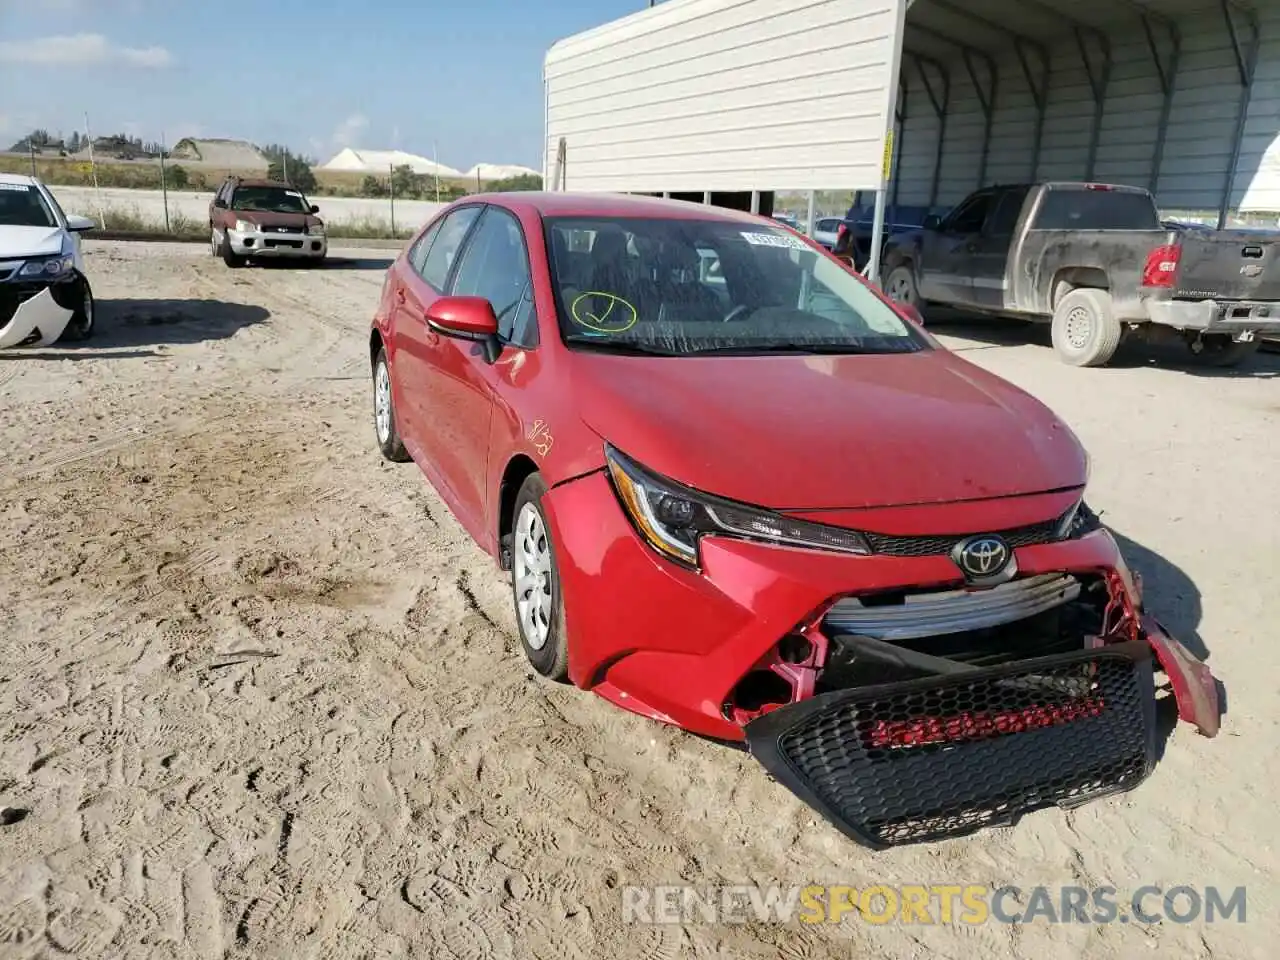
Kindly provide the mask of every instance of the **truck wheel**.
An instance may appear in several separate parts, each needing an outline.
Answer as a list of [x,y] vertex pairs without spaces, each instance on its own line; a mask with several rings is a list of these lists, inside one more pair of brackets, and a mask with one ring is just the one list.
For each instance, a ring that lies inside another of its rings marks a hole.
[[921,307],[919,295],[913,271],[910,266],[905,264],[896,267],[890,272],[884,283],[884,290],[889,299],[895,302],[913,306],[919,311]]
[[1237,366],[1256,353],[1260,345],[1260,339],[1256,336],[1250,341],[1235,341],[1230,334],[1208,334],[1199,339],[1197,349],[1197,341],[1193,340],[1190,344],[1193,356],[1202,364],[1212,367],[1225,368]]
[[1110,360],[1118,348],[1122,334],[1122,327],[1114,316],[1110,294],[1103,290],[1083,288],[1070,291],[1057,302],[1052,319],[1052,341],[1057,354],[1067,363],[1077,366],[1103,366]]

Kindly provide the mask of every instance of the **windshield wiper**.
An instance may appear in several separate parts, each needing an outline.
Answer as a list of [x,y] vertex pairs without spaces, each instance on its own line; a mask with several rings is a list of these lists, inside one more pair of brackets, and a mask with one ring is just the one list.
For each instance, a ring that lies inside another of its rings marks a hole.
[[699,347],[691,349],[687,352],[694,355],[758,355],[781,354],[831,355],[849,354],[848,355],[885,353],[898,351],[874,349],[847,343],[817,343],[811,344],[788,342],[776,342],[759,344],[729,344],[722,346]]
[[571,338],[568,342],[575,348],[580,347],[601,352],[618,354],[664,356],[670,357],[686,355],[686,351],[674,351],[655,346],[633,341],[615,340],[603,340]]

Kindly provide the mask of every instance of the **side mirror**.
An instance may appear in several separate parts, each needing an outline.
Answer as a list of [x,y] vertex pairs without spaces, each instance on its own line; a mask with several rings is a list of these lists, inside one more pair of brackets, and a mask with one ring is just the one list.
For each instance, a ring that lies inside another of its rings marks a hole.
[[942,221],[941,215],[935,214],[928,214],[923,219],[922,225],[923,229],[930,231],[935,231],[940,228]]
[[425,319],[430,328],[441,335],[478,342],[484,346],[486,360],[490,363],[495,362],[500,351],[500,343],[498,339],[498,321],[490,302],[483,297],[467,296],[448,296],[435,301],[425,310]]
[[310,214],[318,214],[320,208],[314,204],[310,206]]
[[89,218],[78,215],[69,215],[66,217],[67,229],[73,232],[82,232],[97,229],[99,223]]
[[220,197],[215,197],[213,201],[213,206],[216,208],[220,208],[225,209],[227,206],[226,201]]
[[923,316],[918,308],[914,304],[900,303],[896,303],[897,307],[900,313],[907,317],[911,321],[921,327],[924,327],[924,321]]

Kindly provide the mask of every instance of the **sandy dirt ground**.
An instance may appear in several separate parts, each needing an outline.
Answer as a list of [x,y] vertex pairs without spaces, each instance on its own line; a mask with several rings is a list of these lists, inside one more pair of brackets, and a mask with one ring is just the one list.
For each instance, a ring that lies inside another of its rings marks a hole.
[[[1139,353],[1106,370],[1061,366],[1040,337],[1007,328],[966,328],[948,344],[1036,393],[1067,417],[1093,451],[1092,498],[1146,579],[1151,607],[1214,665],[1230,702],[1221,737],[1207,741],[1184,724],[1166,740],[1154,775],[1134,792],[1068,812],[1049,810],[969,839],[873,854],[846,841],[741,753],[626,714],[587,693],[534,680],[519,654],[506,580],[468,540],[414,467],[384,464],[373,445],[365,339],[387,255],[371,251],[325,270],[227,269],[199,246],[93,243],[87,252],[99,299],[100,337],[85,346],[0,355],[0,957],[171,958],[715,958],[1270,957],[1279,934],[1277,713],[1280,528],[1274,491],[1280,471],[1280,363],[1264,355],[1236,374],[1209,376]],[[1093,885],[1248,887],[1246,923],[899,925],[623,925],[621,887],[665,883]]]

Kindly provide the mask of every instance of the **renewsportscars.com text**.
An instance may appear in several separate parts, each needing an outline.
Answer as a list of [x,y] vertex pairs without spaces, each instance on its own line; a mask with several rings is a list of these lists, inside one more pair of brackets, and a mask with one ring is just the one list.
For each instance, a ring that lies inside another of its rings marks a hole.
[[1247,922],[1247,888],[1142,885],[1124,893],[1112,886],[1080,887],[953,885],[874,885],[862,887],[815,884],[791,887],[750,885],[709,887],[672,885],[622,888],[622,918],[624,923],[662,924],[718,923],[823,923],[860,922],[876,924],[1071,924],[1231,922]]

